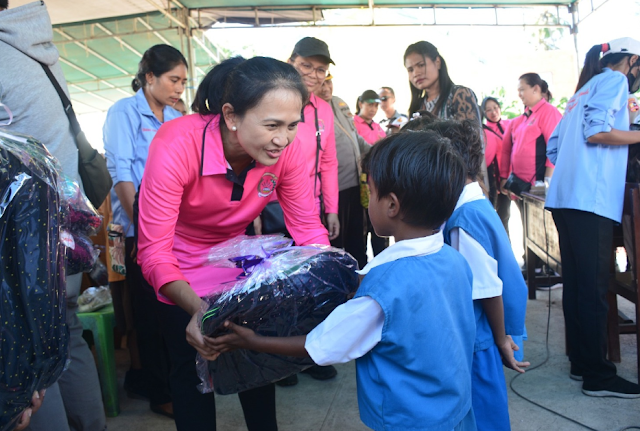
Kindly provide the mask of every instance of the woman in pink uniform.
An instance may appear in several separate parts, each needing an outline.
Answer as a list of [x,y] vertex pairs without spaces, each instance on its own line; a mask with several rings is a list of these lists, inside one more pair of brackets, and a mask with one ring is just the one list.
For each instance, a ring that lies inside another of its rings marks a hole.
[[380,99],[377,93],[372,90],[366,90],[363,94],[358,97],[357,103],[356,116],[353,118],[357,133],[364,138],[366,142],[372,145],[382,138],[386,137],[386,133],[379,124],[374,121],[373,120],[378,110]]
[[485,141],[485,159],[490,187],[489,194],[490,199],[508,234],[508,221],[510,217],[510,209],[511,201],[509,196],[505,195],[500,192],[500,172],[499,168],[502,155],[502,141],[507,128],[511,120],[501,118],[501,107],[499,101],[493,97],[485,97],[481,104],[481,111],[483,116],[486,120],[483,126]]
[[[202,394],[196,388],[199,382],[194,363],[196,352],[209,359],[216,353],[198,328],[198,312],[206,305],[201,298],[220,289],[222,284],[236,278],[241,270],[216,268],[204,264],[206,253],[214,245],[244,233],[246,226],[257,217],[277,189],[288,229],[297,244],[329,244],[327,231],[322,225],[315,209],[313,189],[296,135],[303,105],[308,99],[307,90],[295,69],[285,63],[270,58],[258,57],[248,60],[238,57],[225,61],[212,69],[199,86],[193,108],[196,113],[163,124],[152,142],[140,194],[138,258],[145,276],[158,294],[158,310],[172,365],[170,379],[177,429],[182,430],[216,430],[214,393]],[[275,388],[273,384],[239,393],[248,430],[277,430],[275,410]]]
[[524,207],[521,199],[516,199],[515,195],[504,187],[508,177],[512,174],[525,182],[533,184],[537,181],[544,181],[545,177],[551,177],[553,170],[553,165],[546,156],[547,143],[552,133],[562,118],[562,114],[554,106],[547,102],[546,97],[551,98],[551,93],[546,82],[537,73],[526,73],[519,78],[518,93],[525,107],[525,113],[512,120],[509,128],[505,131],[502,148],[502,156],[500,160],[501,192],[515,200],[521,214],[524,229]]

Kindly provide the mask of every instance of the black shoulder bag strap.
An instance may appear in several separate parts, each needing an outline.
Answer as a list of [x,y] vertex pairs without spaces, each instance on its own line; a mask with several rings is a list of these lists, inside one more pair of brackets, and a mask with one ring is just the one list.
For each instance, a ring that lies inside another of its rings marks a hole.
[[489,127],[485,124],[484,124],[482,125],[484,130],[487,130],[494,134],[502,140],[504,138],[494,130]]
[[316,198],[315,194],[317,189],[317,181],[321,174],[318,172],[319,164],[319,154],[322,149],[321,146],[321,134],[319,126],[318,111],[314,105],[315,120],[316,136],[317,145],[316,152],[315,168],[314,191],[314,195]]
[[[56,90],[60,98],[63,105],[64,110],[69,120],[75,138],[81,132],[81,128],[78,121],[75,113],[72,107],[71,102],[65,93],[62,89],[60,85],[48,66],[41,62],[39,63],[42,67]],[[78,146],[76,138],[74,140],[77,146]]]

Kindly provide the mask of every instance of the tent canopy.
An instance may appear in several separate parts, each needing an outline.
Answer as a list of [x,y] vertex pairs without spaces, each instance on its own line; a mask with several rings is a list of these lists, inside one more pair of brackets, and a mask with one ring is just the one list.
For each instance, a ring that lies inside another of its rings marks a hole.
[[[48,0],[46,3],[54,25],[54,42],[58,48],[62,65],[77,113],[86,113],[107,110],[115,101],[132,94],[130,86],[142,54],[150,46],[160,43],[172,45],[184,53],[190,64],[190,79],[193,84],[213,65],[218,63],[224,55],[221,49],[204,36],[204,31],[219,23],[257,26],[290,25],[297,23],[323,25],[323,16],[328,10],[350,8],[372,12],[370,25],[376,25],[375,17],[388,8],[412,8],[433,9],[434,22],[420,24],[435,25],[435,10],[442,8],[496,8],[494,25],[498,25],[498,9],[528,6],[543,6],[559,10],[560,6],[572,8],[578,0],[432,0],[428,3],[399,0],[333,0],[311,3],[307,0],[173,0],[111,0],[107,2],[95,0]],[[17,7],[32,0],[10,0],[10,7]],[[555,25],[568,26],[557,14],[558,19]],[[536,25],[536,23],[519,23],[519,25]]]

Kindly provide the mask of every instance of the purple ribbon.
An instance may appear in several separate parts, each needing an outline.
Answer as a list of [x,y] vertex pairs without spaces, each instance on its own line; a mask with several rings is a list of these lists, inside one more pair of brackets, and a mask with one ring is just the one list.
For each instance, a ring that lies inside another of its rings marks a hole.
[[252,273],[256,266],[260,265],[263,262],[277,252],[283,251],[292,248],[293,240],[279,240],[260,246],[265,256],[264,258],[256,255],[246,255],[229,258],[229,261],[235,264],[237,268],[240,268],[244,271],[236,278],[239,279],[246,277]]

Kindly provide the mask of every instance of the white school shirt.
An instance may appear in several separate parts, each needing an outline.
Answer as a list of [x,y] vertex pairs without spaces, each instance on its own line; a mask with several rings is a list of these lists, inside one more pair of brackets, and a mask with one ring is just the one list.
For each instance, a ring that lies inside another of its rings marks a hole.
[[[451,230],[450,234],[451,242],[451,246],[457,250],[464,256],[472,271],[473,276],[472,291],[472,299],[475,300],[496,297],[502,295],[502,290],[503,286],[502,281],[498,276],[498,265],[496,260],[490,256],[482,246],[472,237],[462,229],[456,227]],[[463,190],[459,198],[454,211],[463,205],[467,203],[486,198],[478,182],[474,182],[464,186]]]
[[[378,303],[368,295],[350,300],[334,309],[330,315],[307,335],[305,349],[314,362],[319,365],[328,365],[338,363],[344,363],[363,356],[375,347],[381,340],[384,321],[384,313]],[[406,257],[426,255],[439,252],[444,244],[442,231],[430,236],[400,241],[382,251],[358,273],[364,275],[377,266]]]

